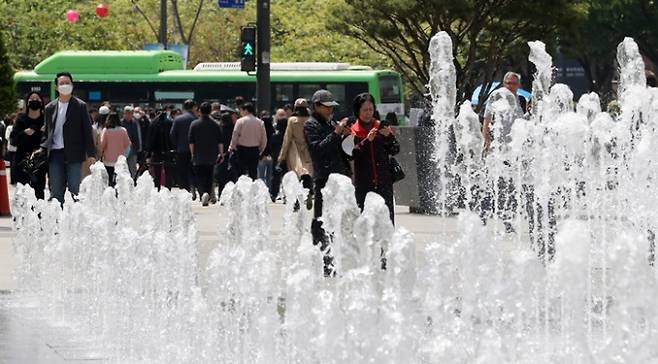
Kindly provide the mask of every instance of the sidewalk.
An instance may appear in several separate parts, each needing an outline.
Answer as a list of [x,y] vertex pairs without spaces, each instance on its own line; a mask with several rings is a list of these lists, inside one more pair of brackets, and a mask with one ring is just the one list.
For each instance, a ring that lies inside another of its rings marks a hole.
[[[53,327],[39,319],[38,308],[10,308],[11,290],[17,288],[12,279],[12,272],[16,264],[12,250],[13,239],[16,235],[12,230],[12,218],[0,218],[0,364],[39,364],[106,363],[108,355],[94,350],[96,343],[69,342],[66,327]],[[396,210],[396,221],[398,226],[405,228],[413,233],[419,248],[441,233],[456,233],[455,219],[410,214],[408,208],[399,206]],[[198,201],[193,203],[193,211],[195,212],[198,232],[199,263],[201,267],[205,267],[209,255],[217,242],[218,227],[225,223],[226,209],[218,204],[203,208]],[[271,233],[275,236],[280,235],[285,205],[278,203],[268,205],[271,221]]]

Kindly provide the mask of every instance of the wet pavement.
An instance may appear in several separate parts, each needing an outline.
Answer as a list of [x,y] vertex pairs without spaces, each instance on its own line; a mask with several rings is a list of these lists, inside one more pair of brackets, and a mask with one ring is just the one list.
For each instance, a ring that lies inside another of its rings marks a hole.
[[[71,341],[75,338],[86,337],[63,324],[55,324],[43,321],[43,311],[36,307],[25,307],[25,303],[17,303],[16,295],[11,292],[17,288],[12,278],[12,272],[16,264],[12,251],[12,243],[15,235],[11,227],[11,218],[3,217],[0,221],[0,364],[56,364],[109,363],[110,354],[101,350],[102,344],[86,341]],[[442,232],[456,231],[455,218],[448,219],[410,214],[407,207],[396,207],[396,222],[414,233],[419,248]],[[204,268],[208,258],[217,241],[218,227],[222,222],[226,213],[225,209],[217,204],[203,209],[196,201],[193,208],[196,216],[199,242],[199,265]],[[280,234],[282,218],[285,206],[280,203],[268,205],[272,221],[271,232],[273,236]]]
[[57,327],[37,319],[40,309],[17,306],[10,294],[5,293],[0,296],[0,364],[61,364],[108,363],[108,355],[93,351],[99,345],[88,342],[73,342],[68,340],[75,337],[70,329],[65,326]]

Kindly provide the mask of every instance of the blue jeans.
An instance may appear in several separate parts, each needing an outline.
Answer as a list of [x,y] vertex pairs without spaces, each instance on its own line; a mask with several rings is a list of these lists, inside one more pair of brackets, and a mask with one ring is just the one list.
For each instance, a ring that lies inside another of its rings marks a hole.
[[263,180],[268,189],[270,189],[273,172],[273,160],[267,160],[263,159],[258,162],[257,172],[258,178]]
[[79,192],[79,188],[81,181],[81,162],[66,162],[63,149],[59,150],[51,150],[50,153],[48,167],[48,172],[50,193],[51,199],[53,198],[57,199],[60,203],[64,203],[64,196],[66,188],[68,187],[70,193],[75,197]]

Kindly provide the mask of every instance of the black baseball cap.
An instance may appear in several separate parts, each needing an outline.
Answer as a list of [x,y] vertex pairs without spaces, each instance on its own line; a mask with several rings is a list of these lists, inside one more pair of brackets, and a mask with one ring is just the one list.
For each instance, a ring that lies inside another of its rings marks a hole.
[[319,103],[325,106],[330,107],[339,106],[339,103],[337,103],[335,98],[332,93],[327,90],[322,89],[315,92],[312,97],[311,101],[314,105],[315,104]]

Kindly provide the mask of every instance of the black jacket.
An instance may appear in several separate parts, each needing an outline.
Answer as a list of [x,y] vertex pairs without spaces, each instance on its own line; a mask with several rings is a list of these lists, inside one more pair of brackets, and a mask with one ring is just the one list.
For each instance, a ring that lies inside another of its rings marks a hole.
[[[63,128],[64,149],[65,161],[73,163],[82,162],[89,157],[95,157],[95,148],[91,122],[86,103],[76,97],[71,97],[66,114],[66,121]],[[58,103],[58,99],[54,99],[45,107],[44,118],[44,133],[42,139],[41,146],[49,151],[53,141],[54,124],[57,113]]]
[[198,118],[190,111],[186,111],[181,115],[177,116],[174,120],[170,133],[171,141],[175,145],[177,153],[189,153],[189,142],[188,138],[189,134],[189,130],[192,122]]
[[167,117],[165,113],[162,113],[150,124],[147,135],[146,150],[152,158],[160,159],[165,153],[172,152],[175,148],[170,139],[170,133],[173,123],[171,119]]
[[[24,159],[40,148],[40,145],[43,135],[42,129],[44,124],[44,119],[43,112],[38,119],[30,119],[26,113],[21,113],[18,116],[10,134],[10,143],[17,147],[16,156],[16,163],[17,163]],[[35,131],[31,136],[26,134],[24,130],[30,128]]]
[[274,155],[272,151],[272,138],[275,132],[273,124],[273,120],[272,117],[265,117],[262,119],[265,127],[266,132],[267,142],[266,147],[261,156],[262,157],[267,156],[271,156],[274,160]]
[[326,179],[332,173],[338,173],[350,176],[350,169],[341,146],[342,137],[334,132],[334,127],[330,121],[326,120],[319,114],[313,113],[304,125],[304,132],[313,163],[314,171],[314,178],[316,181]]
[[367,191],[373,191],[376,189],[384,189],[388,190],[392,189],[393,183],[391,172],[390,157],[399,153],[401,147],[393,134],[386,137],[378,133],[371,143],[367,138],[367,134],[373,125],[365,127],[357,120],[352,129],[354,135],[355,133],[355,145],[352,156],[354,161],[354,181],[356,190]]

